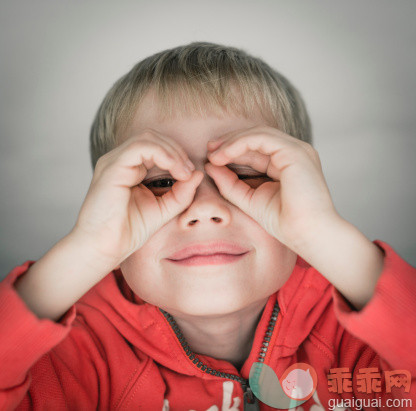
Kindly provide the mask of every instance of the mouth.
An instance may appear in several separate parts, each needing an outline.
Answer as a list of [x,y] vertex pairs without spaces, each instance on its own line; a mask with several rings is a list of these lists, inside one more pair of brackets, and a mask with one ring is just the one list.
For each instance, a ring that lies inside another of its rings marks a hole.
[[167,260],[172,263],[187,266],[212,265],[229,264],[241,260],[245,255],[249,253],[248,249],[244,248],[239,245],[225,242],[212,242],[214,243],[199,244],[195,244],[184,248],[172,254]]
[[209,255],[196,255],[183,259],[177,260],[173,260],[167,259],[175,264],[189,266],[210,265],[214,265],[227,264],[235,262],[244,257],[248,252],[241,254],[226,254],[220,253]]

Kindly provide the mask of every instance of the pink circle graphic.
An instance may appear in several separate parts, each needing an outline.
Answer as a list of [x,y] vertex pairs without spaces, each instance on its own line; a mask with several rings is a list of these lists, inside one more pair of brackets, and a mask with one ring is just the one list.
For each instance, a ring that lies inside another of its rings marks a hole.
[[315,369],[310,365],[306,363],[296,363],[285,370],[280,380],[281,385],[286,395],[291,398],[298,401],[305,401],[311,397],[316,390],[317,382],[317,375]]

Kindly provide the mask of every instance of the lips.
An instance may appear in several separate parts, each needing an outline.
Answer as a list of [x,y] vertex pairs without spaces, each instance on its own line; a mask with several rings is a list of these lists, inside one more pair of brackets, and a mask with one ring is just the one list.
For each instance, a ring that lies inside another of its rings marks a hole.
[[193,244],[173,253],[173,254],[168,257],[169,260],[178,261],[197,256],[208,256],[217,254],[238,255],[246,254],[249,250],[237,244],[230,243],[226,242],[210,242],[212,243],[198,244]]

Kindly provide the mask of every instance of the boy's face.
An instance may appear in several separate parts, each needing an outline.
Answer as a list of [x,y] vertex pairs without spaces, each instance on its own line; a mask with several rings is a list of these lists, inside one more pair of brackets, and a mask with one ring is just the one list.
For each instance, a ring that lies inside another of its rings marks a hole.
[[[207,161],[207,142],[228,132],[265,124],[258,114],[249,119],[225,114],[221,117],[212,116],[202,117],[192,116],[160,121],[152,94],[148,94],[142,102],[126,135],[131,136],[146,128],[150,128],[174,140],[182,146],[197,169],[205,173],[204,178],[198,187],[193,201],[188,208],[171,220],[151,237],[143,246],[124,261],[120,267],[127,282],[134,292],[145,301],[160,307],[174,315],[217,315],[231,313],[264,301],[285,283],[294,268],[297,255],[269,234],[254,220],[221,196],[214,182],[205,172],[204,165]],[[175,263],[168,259],[172,254],[188,246],[217,241],[240,245],[247,253],[237,259],[217,264],[188,265]],[[170,172],[156,168],[150,169],[145,179],[160,177],[167,178]],[[248,174],[257,172],[248,166],[236,164],[231,167],[238,174]],[[159,188],[157,194],[165,192],[168,188],[161,192]]]

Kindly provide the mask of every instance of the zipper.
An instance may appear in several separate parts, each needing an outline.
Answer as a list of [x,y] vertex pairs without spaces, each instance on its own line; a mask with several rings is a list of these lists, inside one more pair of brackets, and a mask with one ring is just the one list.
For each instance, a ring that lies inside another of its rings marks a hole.
[[[243,390],[244,406],[244,410],[259,410],[259,406],[258,401],[251,389],[249,384],[249,380],[234,374],[226,373],[208,367],[199,359],[195,353],[193,353],[175,320],[170,314],[159,307],[159,309],[170,325],[189,359],[200,369],[204,372],[221,378],[230,379],[239,382],[241,385]],[[258,362],[263,363],[268,349],[271,338],[278,316],[280,309],[276,299],[272,312],[260,350],[257,360]]]

